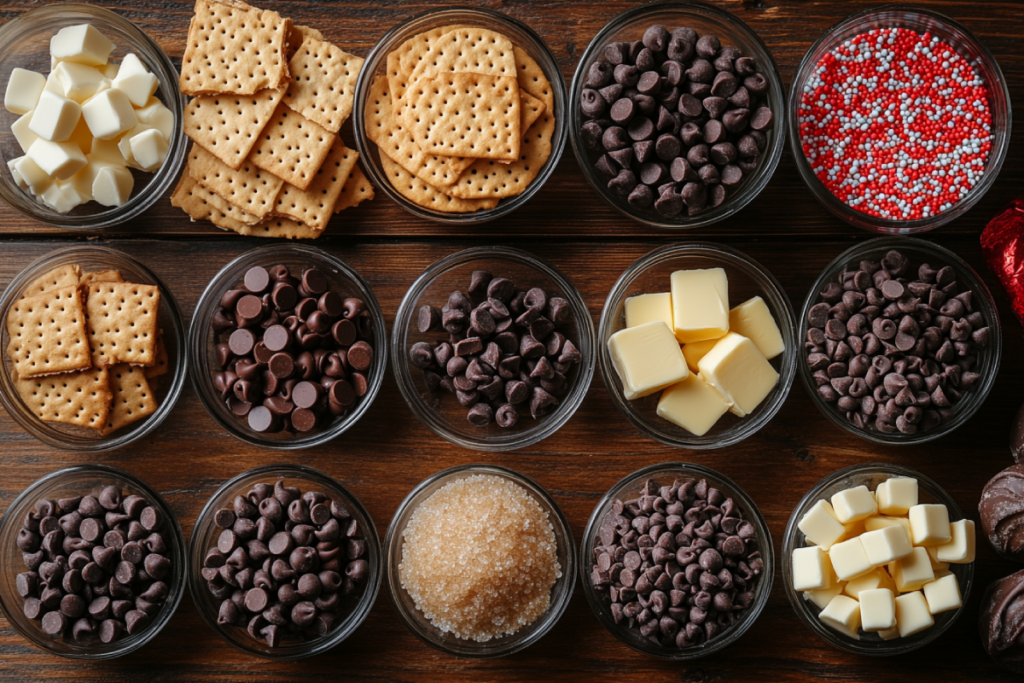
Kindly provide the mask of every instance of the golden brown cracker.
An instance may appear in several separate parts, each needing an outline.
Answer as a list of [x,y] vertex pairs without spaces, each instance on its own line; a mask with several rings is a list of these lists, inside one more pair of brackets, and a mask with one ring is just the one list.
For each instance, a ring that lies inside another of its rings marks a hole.
[[[241,223],[246,224],[253,225],[261,221],[261,217],[249,213],[233,204],[218,194],[211,188],[202,185],[213,194],[205,199],[219,211],[230,218]],[[192,163],[191,158],[186,167],[185,173],[194,179],[203,174],[190,168]]]
[[363,59],[345,52],[333,44],[308,36],[292,57],[289,63],[292,78],[283,100],[290,108],[322,126],[330,132],[337,133],[352,111],[355,89]]
[[301,189],[307,189],[327,155],[335,139],[335,135],[318,124],[305,118],[282,103],[260,135],[250,154],[250,162]]
[[307,38],[311,37],[319,41],[326,40],[321,32],[315,28],[299,25],[293,23],[289,32],[288,38],[287,53],[290,58]]
[[434,40],[413,45],[404,58],[411,62],[416,59],[416,64],[408,80],[411,83],[443,73],[474,73],[499,77],[515,77],[516,69],[512,43],[505,35],[480,27],[461,27],[453,30]]
[[97,429],[106,424],[113,395],[110,388],[108,371],[105,366],[56,376],[28,379],[17,377],[14,382],[17,391],[23,402],[36,417],[45,422],[56,422]]
[[53,269],[38,277],[28,284],[22,293],[23,297],[35,296],[52,290],[77,284],[81,276],[81,267],[76,264],[67,264]]
[[110,386],[113,397],[110,411],[105,424],[100,431],[101,435],[106,436],[122,428],[154,413],[158,408],[154,394],[145,376],[144,369],[125,364],[119,364],[110,368]]
[[339,213],[345,209],[354,207],[364,201],[371,200],[375,197],[374,188],[358,164],[351,171],[347,180],[335,204],[334,213]]
[[157,355],[158,319],[160,299],[160,291],[158,286],[130,283],[99,282],[86,286],[86,323],[94,365],[111,366],[120,363],[145,366],[155,365]]
[[102,270],[100,271],[84,273],[80,278],[79,285],[87,285],[96,282],[125,282],[120,272],[116,270]]
[[283,95],[284,90],[264,90],[251,96],[235,96],[227,95],[195,97],[185,108],[183,129],[187,136],[233,169],[240,168],[259,138],[260,134],[272,118]]
[[26,379],[92,368],[85,312],[78,283],[14,301],[8,312],[6,322],[9,338],[8,353],[20,378]]
[[291,218],[312,228],[322,230],[326,227],[338,199],[352,169],[356,164],[359,154],[354,150],[347,148],[339,136],[306,191],[285,183],[275,201],[274,214]]
[[237,169],[233,169],[199,145],[192,145],[186,171],[198,182],[244,212],[261,219],[273,210],[276,197],[285,183],[280,178],[249,163],[244,163]]
[[239,231],[242,235],[258,237],[296,239],[317,239],[324,231],[313,228],[288,218],[273,216],[269,216],[259,224],[252,226],[245,226]]
[[411,201],[426,208],[447,213],[465,213],[493,208],[499,203],[497,199],[464,200],[451,197],[443,193],[410,173],[386,156],[380,156],[383,171],[397,191]]
[[[144,368],[144,373],[147,379],[152,380],[169,372],[169,357],[164,339],[163,331],[161,330],[157,339],[157,352],[156,361],[153,366]],[[151,380],[150,384],[153,384]]]
[[193,221],[200,220],[206,220],[223,230],[229,230],[241,233],[248,225],[229,217],[216,207],[224,205],[216,200],[224,201],[219,195],[201,185],[187,172],[182,175],[171,198],[171,204],[185,211]]

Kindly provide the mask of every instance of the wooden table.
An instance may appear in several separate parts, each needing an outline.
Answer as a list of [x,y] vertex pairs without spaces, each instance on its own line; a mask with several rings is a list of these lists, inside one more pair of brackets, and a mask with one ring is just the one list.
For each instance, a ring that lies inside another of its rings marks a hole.
[[[985,481],[1012,462],[1006,445],[1009,420],[1021,401],[1024,355],[1021,329],[981,258],[977,235],[986,222],[1022,189],[1024,128],[1018,125],[1001,176],[987,196],[966,216],[928,237],[964,255],[996,291],[1005,328],[1005,352],[997,385],[979,415],[950,437],[922,447],[879,448],[833,427],[812,404],[799,382],[778,416],[755,437],[722,452],[697,453],[665,447],[641,436],[613,406],[599,376],[576,416],[554,436],[524,451],[493,455],[454,448],[416,421],[402,400],[390,372],[369,414],[343,437],[323,447],[293,454],[255,450],[226,435],[204,411],[189,385],[168,420],[147,441],[95,460],[127,469],[163,493],[188,537],[200,508],[225,479],[259,465],[284,461],[314,466],[343,481],[366,504],[382,536],[400,501],[422,478],[453,465],[484,461],[517,469],[547,488],[563,509],[578,540],[598,498],[620,478],[645,465],[676,459],[712,466],[738,482],[760,505],[779,551],[783,530],[794,505],[815,482],[837,469],[861,462],[887,461],[918,469],[945,486],[968,516],[977,520],[976,503]],[[653,660],[627,649],[597,622],[579,589],[560,623],[537,645],[513,657],[485,662],[458,660],[428,648],[404,629],[383,593],[359,632],[328,654],[296,663],[272,663],[244,655],[210,632],[187,596],[167,628],[142,651],[113,662],[89,665],[42,654],[0,620],[0,680],[297,680],[318,677],[414,681],[675,679],[689,682],[758,680],[791,681],[1019,680],[988,660],[977,635],[976,614],[986,584],[1017,569],[980,541],[974,590],[963,618],[935,644],[904,658],[880,660],[845,655],[826,646],[795,619],[778,576],[766,611],[738,644],[718,655],[685,666]],[[390,325],[405,289],[432,261],[472,244],[519,245],[551,261],[577,284],[596,322],[609,288],[628,265],[652,249],[678,240],[711,239],[739,248],[770,268],[798,308],[817,274],[834,256],[868,235],[840,223],[815,202],[800,179],[788,150],[771,183],[745,211],[708,229],[683,235],[665,234],[628,221],[606,206],[586,183],[569,148],[551,179],[528,206],[506,219],[477,228],[449,228],[414,219],[383,196],[336,219],[316,245],[342,257],[371,283]],[[29,262],[73,240],[96,239],[139,258],[167,282],[188,320],[203,287],[226,261],[261,242],[228,237],[205,223],[192,224],[164,199],[141,218],[98,237],[84,238],[37,225],[0,205],[0,288]],[[753,0],[721,3],[757,31],[774,54],[787,85],[804,51],[828,26],[872,2]],[[316,28],[351,51],[364,55],[395,22],[440,2],[266,0],[262,5]],[[590,38],[611,18],[636,2],[572,3],[524,0],[481,3],[511,14],[533,26],[549,44],[569,81]],[[1018,2],[930,2],[965,24],[995,53],[1017,102],[1024,96],[1024,59],[1018,47],[1024,23]],[[0,510],[34,480],[60,467],[94,460],[43,446],[0,412]],[[152,34],[175,62],[180,62],[192,4],[170,0],[107,3]],[[0,23],[40,3],[8,0],[0,10]]]

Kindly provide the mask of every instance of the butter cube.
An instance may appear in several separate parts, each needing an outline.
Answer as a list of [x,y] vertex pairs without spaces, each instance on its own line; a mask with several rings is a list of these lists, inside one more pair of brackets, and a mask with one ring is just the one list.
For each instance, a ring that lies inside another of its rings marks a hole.
[[848,581],[870,571],[873,567],[868,559],[863,545],[858,536],[835,544],[829,550],[828,555],[836,575],[840,580]]
[[753,412],[777,384],[779,375],[750,340],[737,334],[727,333],[698,363],[700,375],[732,404],[731,411],[741,417]]
[[725,335],[729,330],[728,280],[724,269],[720,268],[698,270],[680,270],[671,274],[671,290],[673,310],[674,332],[680,343],[687,343],[719,338]]
[[923,595],[920,591],[914,591],[898,596],[895,600],[897,625],[900,637],[907,637],[929,628],[934,625],[934,620]]
[[859,596],[861,592],[880,588],[886,588],[895,591],[895,585],[891,578],[885,570],[879,568],[855,578],[846,583],[842,593],[859,600]]
[[82,108],[77,102],[44,90],[40,97],[29,124],[30,130],[41,138],[48,141],[59,142],[67,140],[75,128],[82,113]]
[[658,403],[657,415],[687,430],[697,436],[704,436],[729,409],[729,404],[698,375],[690,373],[687,378],[665,390]]
[[874,531],[889,526],[899,526],[904,529],[908,539],[910,539],[912,534],[909,521],[906,517],[892,517],[879,515],[870,517],[864,520],[865,531]]
[[613,365],[622,383],[625,399],[631,400],[652,394],[685,379],[690,374],[679,346],[671,330],[662,322],[650,322],[636,327],[620,330],[610,337],[608,345]]
[[694,342],[683,345],[682,349],[684,357],[691,372],[698,373],[699,369],[698,365],[700,360],[717,344],[718,339],[712,339],[698,342]]
[[962,599],[959,588],[957,577],[951,573],[925,585],[923,591],[930,613],[934,615],[946,611],[958,609],[962,606]]
[[129,53],[122,61],[116,77],[113,81],[113,87],[124,92],[136,107],[144,107],[149,99],[157,89],[158,83],[156,76],[149,72],[139,58],[133,53]]
[[[139,122],[152,126],[159,130],[166,140],[171,141],[174,129],[174,117],[172,112],[158,99],[151,97],[145,107],[135,110]],[[669,304],[667,317],[663,320],[671,327],[671,307]],[[626,308],[627,327],[632,326],[628,323],[630,319],[629,310],[629,299],[627,299]],[[670,297],[669,293],[665,295],[666,297]],[[658,295],[645,295],[649,296],[660,296]]]
[[953,522],[950,526],[951,540],[947,543],[936,547],[936,559],[943,562],[958,564],[965,564],[975,561],[975,527],[973,521],[964,519]]
[[100,91],[109,88],[112,83],[98,69],[88,66],[71,62],[60,62],[54,71],[64,91],[66,98],[76,101],[80,104]]
[[911,527],[913,545],[922,546],[945,545],[951,541],[951,530],[947,508],[940,504],[919,504],[910,508],[908,515]]
[[649,322],[660,321],[673,328],[671,293],[654,293],[640,295],[627,298],[624,304],[626,327],[635,327]]
[[12,124],[11,129],[17,141],[23,152],[26,152],[31,145],[39,136],[32,132],[29,126],[33,112],[29,112],[20,117]]
[[65,94],[62,86],[55,72],[51,71],[46,78],[46,82],[43,90],[60,96],[64,97]]
[[118,145],[118,141],[114,139],[108,140],[102,140],[98,138],[93,138],[89,154],[89,156],[99,160],[122,166],[127,165],[127,161],[122,154]]
[[909,555],[913,552],[913,548],[908,537],[900,526],[889,526],[879,530],[866,532],[860,536],[869,560],[875,566],[880,566]]
[[869,518],[877,513],[876,501],[866,486],[863,485],[840,491],[831,497],[831,502],[839,521],[845,524]]
[[130,137],[131,152],[136,164],[142,170],[148,172],[154,172],[164,163],[168,150],[168,144],[159,131],[154,128]]
[[[71,177],[70,182],[84,202],[93,200],[92,191],[92,186],[98,166],[87,155],[87,164],[83,167]],[[97,162],[102,165],[105,162]]]
[[804,598],[816,605],[820,609],[824,609],[834,597],[844,592],[845,583],[837,581],[831,587],[819,590],[803,591]]
[[921,547],[915,547],[911,553],[905,557],[895,561],[889,565],[889,572],[892,576],[899,591],[904,593],[918,590],[924,585],[934,580],[935,576],[927,550]]
[[17,158],[15,166],[19,174],[27,185],[30,192],[35,195],[40,195],[48,189],[53,183],[53,178],[36,164],[28,155]]
[[895,599],[892,591],[886,588],[878,588],[862,591],[860,594],[859,601],[861,617],[861,628],[867,632],[876,632],[891,629],[896,626],[896,620]]
[[122,91],[115,89],[108,89],[100,92],[87,100],[82,106],[82,113],[94,137],[105,140],[114,138],[134,128],[139,122],[129,99]]
[[948,570],[949,564],[950,563],[939,560],[937,551],[940,546],[930,546],[926,548],[928,553],[930,562],[934,572],[936,573],[936,578],[938,578],[939,572]]
[[23,115],[35,109],[37,103],[46,83],[46,77],[39,73],[20,68],[14,68],[10,75],[4,97],[4,105],[7,110],[18,115]]
[[834,629],[855,638],[859,637],[857,633],[861,625],[861,615],[859,602],[845,595],[836,595],[819,614],[819,619]]
[[85,156],[76,144],[71,142],[53,142],[40,138],[33,143],[27,154],[37,166],[56,180],[67,180],[87,163]]
[[903,477],[895,477],[882,482],[876,489],[876,496],[878,500],[879,512],[885,515],[906,515],[910,508],[918,504],[918,483],[915,478]]
[[792,577],[794,590],[803,591],[823,590],[829,588],[835,583],[834,576],[829,560],[829,555],[816,545],[808,547],[794,549],[792,557]]
[[810,540],[826,551],[845,534],[845,527],[835,518],[835,514],[831,506],[827,501],[819,500],[803,516],[798,523],[798,528]]
[[89,23],[61,28],[50,40],[50,54],[55,60],[73,62],[93,66],[101,66],[105,64],[114,48],[114,44]]
[[9,160],[7,163],[9,170],[17,186],[24,191],[28,191],[28,184],[18,171],[17,168],[17,162],[24,157],[18,157]]
[[76,191],[71,183],[68,183],[53,183],[40,197],[43,203],[59,213],[64,214],[69,212],[84,201]]
[[750,339],[768,360],[780,355],[785,349],[783,338],[778,326],[767,305],[760,296],[756,296],[730,310],[729,323],[730,330]]
[[107,165],[98,169],[92,187],[92,196],[99,203],[105,206],[123,206],[131,196],[134,180],[131,172],[122,166]]

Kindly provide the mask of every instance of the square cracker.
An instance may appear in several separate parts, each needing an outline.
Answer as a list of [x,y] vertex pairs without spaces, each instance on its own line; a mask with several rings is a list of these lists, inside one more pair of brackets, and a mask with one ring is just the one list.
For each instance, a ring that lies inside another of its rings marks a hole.
[[29,379],[17,378],[14,385],[24,404],[43,422],[56,422],[99,429],[107,422],[113,396],[110,389],[108,368],[100,367],[56,376]]
[[[213,194],[207,201],[223,214],[238,222],[251,225],[259,222],[261,218],[244,210],[239,208],[207,187]],[[193,178],[200,174],[189,168],[192,164],[191,159],[186,166],[185,174]]]
[[467,213],[475,211],[494,208],[499,203],[497,199],[464,200],[448,196],[412,174],[386,156],[381,156],[380,160],[384,171],[394,188],[401,194],[411,201],[426,208],[445,213]]
[[323,230],[329,221],[338,198],[359,156],[355,150],[347,148],[339,136],[307,190],[301,190],[285,182],[276,199],[274,213],[284,217],[291,218],[312,228]]
[[345,209],[354,207],[364,201],[371,200],[375,197],[374,188],[357,163],[351,171],[347,180],[334,206],[334,213],[339,213]]
[[159,407],[147,380],[143,368],[138,368],[125,364],[119,364],[110,368],[110,385],[113,398],[110,411],[106,421],[100,431],[101,435],[106,436],[113,432],[154,413]]
[[402,57],[410,63],[415,62],[415,67],[407,80],[411,84],[423,78],[430,78],[442,73],[475,73],[497,77],[516,77],[516,68],[512,41],[500,33],[479,27],[460,27],[445,34],[434,40],[417,42]]
[[25,379],[92,368],[92,363],[86,324],[86,316],[79,287],[75,284],[21,299],[12,304],[7,316],[6,323],[9,338],[8,353],[19,376]]
[[[193,145],[189,154],[187,173],[202,185],[245,213],[257,218],[262,218],[273,210],[276,198],[285,182],[280,178],[245,161],[238,169],[233,169],[199,145]],[[240,218],[244,222],[255,222]]]
[[157,339],[157,356],[156,361],[153,366],[143,368],[146,379],[154,379],[165,374],[169,371],[169,357],[163,337],[163,331],[161,330]]
[[332,44],[310,36],[306,38],[300,47],[291,58],[289,64],[292,79],[283,100],[289,107],[333,133],[337,133],[352,111],[356,84],[364,59],[350,54]]
[[233,169],[239,169],[258,140],[260,134],[272,117],[283,95],[283,90],[264,90],[252,96],[233,96],[229,95],[196,97],[185,108],[183,129],[187,136]]
[[99,282],[86,286],[86,322],[94,364],[110,366],[121,363],[145,366],[154,366],[157,356],[158,318],[160,299],[160,291],[158,286],[129,283]]
[[326,40],[321,32],[315,28],[299,25],[293,23],[288,35],[287,52],[289,58],[298,50],[301,45],[307,38],[311,37],[319,41]]
[[274,238],[301,239],[314,239],[323,234],[323,230],[313,228],[288,218],[282,217],[270,216],[257,225],[244,227],[240,234],[248,236]]
[[224,3],[207,0],[197,0],[182,64],[179,86],[181,92],[188,95],[227,93],[250,95],[267,88],[276,89],[285,85],[289,77],[286,56],[286,46],[291,26],[290,20],[282,18],[277,12],[256,9],[242,3]]
[[120,272],[116,270],[104,270],[100,271],[86,273],[82,275],[80,280],[79,285],[87,285],[96,282],[124,282]]
[[232,231],[242,235],[264,237],[317,238],[322,232],[287,219],[271,217],[255,225],[246,224],[229,217],[216,207],[223,206],[223,199],[197,182],[186,172],[181,178],[171,198],[172,205],[182,208],[194,220],[208,220],[220,229]]
[[38,295],[52,290],[77,284],[81,275],[81,267],[76,264],[66,264],[49,271],[38,277],[28,284],[22,293],[23,297]]
[[307,189],[327,155],[334,141],[335,135],[318,124],[305,118],[282,103],[278,107],[260,135],[250,154],[250,162],[303,190]]

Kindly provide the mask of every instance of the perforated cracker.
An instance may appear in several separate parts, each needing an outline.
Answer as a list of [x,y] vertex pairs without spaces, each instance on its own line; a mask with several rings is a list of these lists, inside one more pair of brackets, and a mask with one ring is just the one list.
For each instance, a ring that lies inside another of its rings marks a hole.
[[300,47],[291,58],[289,64],[292,78],[283,100],[289,107],[336,134],[352,111],[356,83],[364,59],[345,52],[333,44],[311,37],[306,38]]
[[[244,163],[237,169],[233,169],[199,145],[192,145],[186,171],[198,182],[244,212],[261,219],[273,210],[276,197],[284,184],[283,180],[268,172],[258,168],[253,163]],[[243,219],[242,222],[256,222]]]
[[387,56],[387,65],[389,84],[393,105],[397,112],[399,105],[398,101],[403,95],[408,84],[408,79],[412,74],[417,64],[429,50],[436,41],[446,34],[464,26],[458,25],[448,25],[439,27],[418,34],[406,40]]
[[[257,224],[261,219],[259,216],[253,215],[231,203],[208,187],[203,186],[213,194],[205,198],[213,207],[231,219],[244,224]],[[192,163],[191,158],[186,167],[185,173],[193,178],[202,174],[189,168]]]
[[289,58],[296,52],[306,38],[311,37],[322,42],[325,38],[320,31],[314,28],[295,24],[293,23],[289,32],[287,48],[287,54]]
[[346,209],[354,207],[364,201],[372,200],[376,194],[373,186],[357,163],[351,171],[334,208],[334,213],[339,213]]
[[296,239],[316,239],[324,232],[288,218],[274,216],[270,216],[259,224],[252,226],[245,226],[239,231],[242,235],[258,237]]
[[181,92],[190,95],[221,93],[250,95],[267,88],[280,88],[288,82],[286,45],[292,23],[275,12],[253,8],[241,3],[224,4],[207,0],[197,0],[182,64],[179,86]]
[[520,108],[521,118],[520,129],[524,136],[529,129],[543,114],[546,109],[544,101],[532,95],[520,87],[519,93],[520,97]]
[[338,199],[352,169],[356,164],[359,155],[356,151],[346,147],[339,136],[307,190],[301,190],[287,183],[282,188],[275,202],[274,214],[291,218],[312,228],[322,230],[326,227]]
[[9,338],[8,353],[19,376],[25,379],[92,368],[89,341],[86,328],[86,317],[80,290],[77,283],[18,300],[12,304],[7,316],[6,322]]
[[58,267],[38,277],[28,284],[22,294],[23,297],[38,295],[52,290],[77,284],[81,275],[81,267],[76,264],[67,264]]
[[23,402],[36,417],[45,422],[55,422],[99,429],[106,424],[110,410],[113,395],[110,389],[108,369],[100,367],[56,376],[27,379],[19,377],[14,382],[17,391]]
[[153,366],[144,368],[144,373],[147,379],[154,379],[165,374],[169,371],[169,357],[164,339],[163,331],[160,330],[157,342],[157,354],[156,361]]
[[158,317],[161,290],[157,286],[129,283],[110,283],[104,282],[91,284],[86,287],[86,322],[92,354],[93,364],[110,366],[120,363],[145,366],[154,366],[157,357]]
[[442,73],[452,72],[463,73],[474,73],[499,77],[515,77],[516,67],[512,43],[505,35],[479,27],[463,27],[451,31],[434,40],[413,45],[404,57],[410,64],[414,59],[416,64],[408,80],[411,84],[423,78],[430,78]]
[[312,181],[334,141],[335,135],[318,124],[305,118],[282,103],[262,132],[250,155],[250,162],[301,189],[306,189]]
[[186,106],[184,114],[184,132],[194,141],[233,169],[240,168],[272,117],[283,95],[283,90],[264,90],[254,95],[246,97],[228,95],[196,97]]
[[215,206],[224,206],[217,200],[224,201],[219,195],[204,187],[195,180],[187,171],[182,176],[171,198],[171,204],[184,210],[193,220],[207,220],[222,230],[229,230],[240,233],[250,226],[229,217]]
[[91,272],[83,274],[79,282],[80,285],[87,285],[96,282],[124,282],[120,272],[116,270],[103,270],[101,271]]
[[465,213],[493,208],[499,203],[497,199],[464,200],[448,196],[410,173],[386,156],[381,156],[380,160],[384,171],[391,183],[397,191],[411,201],[426,208],[448,213]]
[[113,396],[110,411],[105,424],[99,432],[104,436],[155,413],[158,407],[154,394],[147,380],[143,369],[124,364],[119,364],[112,367],[109,374],[111,391]]

